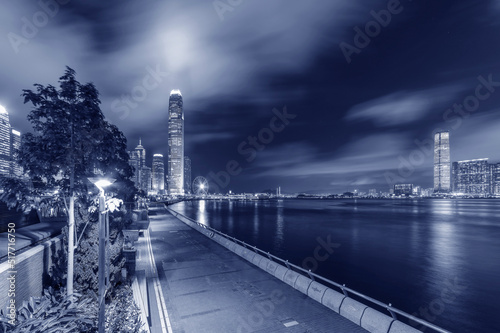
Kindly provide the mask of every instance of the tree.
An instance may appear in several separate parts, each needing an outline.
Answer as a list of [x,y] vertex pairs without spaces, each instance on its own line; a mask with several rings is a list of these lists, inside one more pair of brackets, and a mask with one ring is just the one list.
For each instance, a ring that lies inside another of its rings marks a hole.
[[76,72],[67,66],[65,73],[59,80],[59,90],[50,84],[46,86],[35,84],[35,91],[23,89],[24,103],[30,102],[34,107],[27,118],[33,126],[34,133],[23,134],[19,156],[19,162],[35,184],[34,189],[35,194],[55,193],[64,198],[68,213],[68,254],[67,291],[70,296],[73,292],[73,270],[75,243],[75,199],[79,199],[84,204],[88,205],[87,196],[89,189],[96,190],[87,178],[97,174],[116,179],[114,190],[129,197],[135,194],[130,178],[134,172],[128,163],[128,155],[126,151],[126,139],[116,126],[109,124],[105,119],[100,107],[99,93],[92,83],[82,84],[76,80]]

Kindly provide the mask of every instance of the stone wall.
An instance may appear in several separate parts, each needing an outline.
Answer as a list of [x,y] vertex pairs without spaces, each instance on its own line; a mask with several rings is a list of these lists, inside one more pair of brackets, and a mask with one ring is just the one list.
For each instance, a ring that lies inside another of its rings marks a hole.
[[[15,302],[17,309],[21,306],[23,302],[28,300],[32,296],[41,296],[43,291],[44,281],[47,282],[50,278],[49,271],[52,264],[52,257],[55,252],[61,249],[62,243],[62,236],[57,236],[22,253],[16,255],[15,259],[16,263],[15,268]],[[6,260],[0,264],[0,308],[4,310],[10,301],[9,292],[10,281],[7,279],[12,276],[8,262]]]

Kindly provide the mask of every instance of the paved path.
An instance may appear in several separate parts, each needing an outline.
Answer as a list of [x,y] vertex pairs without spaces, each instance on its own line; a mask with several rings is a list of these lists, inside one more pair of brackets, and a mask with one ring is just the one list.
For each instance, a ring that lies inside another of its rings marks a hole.
[[[231,332],[245,333],[250,332],[288,332],[292,333],[303,332],[368,332],[360,327],[284,283],[186,225],[164,210],[157,211],[158,215],[151,217],[150,232],[151,242],[161,287],[173,333],[208,332],[220,333]],[[151,330],[155,333],[162,330]]]

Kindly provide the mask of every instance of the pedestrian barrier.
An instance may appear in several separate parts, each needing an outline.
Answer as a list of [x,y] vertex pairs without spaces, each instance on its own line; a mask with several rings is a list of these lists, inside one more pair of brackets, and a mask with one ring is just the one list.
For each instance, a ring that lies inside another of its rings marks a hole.
[[361,325],[361,316],[362,318],[364,312],[367,308],[367,306],[355,300],[348,297],[344,299],[340,308],[340,315],[341,315],[355,323],[359,325]]
[[380,312],[375,310],[371,308],[366,308],[363,315],[361,319],[361,327],[366,328],[369,332],[378,333],[384,333],[388,332],[394,319],[385,315]]
[[315,281],[313,281],[310,285],[307,291],[307,295],[311,298],[315,300],[320,303],[322,302],[322,299],[325,293],[328,288],[325,286]]

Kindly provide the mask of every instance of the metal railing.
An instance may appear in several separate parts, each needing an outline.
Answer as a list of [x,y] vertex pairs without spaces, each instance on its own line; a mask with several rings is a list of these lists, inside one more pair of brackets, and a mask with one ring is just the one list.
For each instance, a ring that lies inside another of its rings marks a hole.
[[453,333],[431,323],[396,308],[391,305],[391,303],[385,304],[371,297],[354,290],[343,285],[328,279],[294,264],[262,250],[258,248],[217,230],[213,228],[172,210],[165,206],[168,211],[176,217],[180,216],[196,224],[201,227],[232,241],[254,251],[255,253],[264,255],[271,260],[286,266],[289,269],[301,273],[314,281],[317,279],[337,288],[341,290],[343,294],[347,297],[352,294],[373,304],[388,311],[394,320],[398,320],[396,315],[399,315],[433,330],[436,332],[445,333]]

